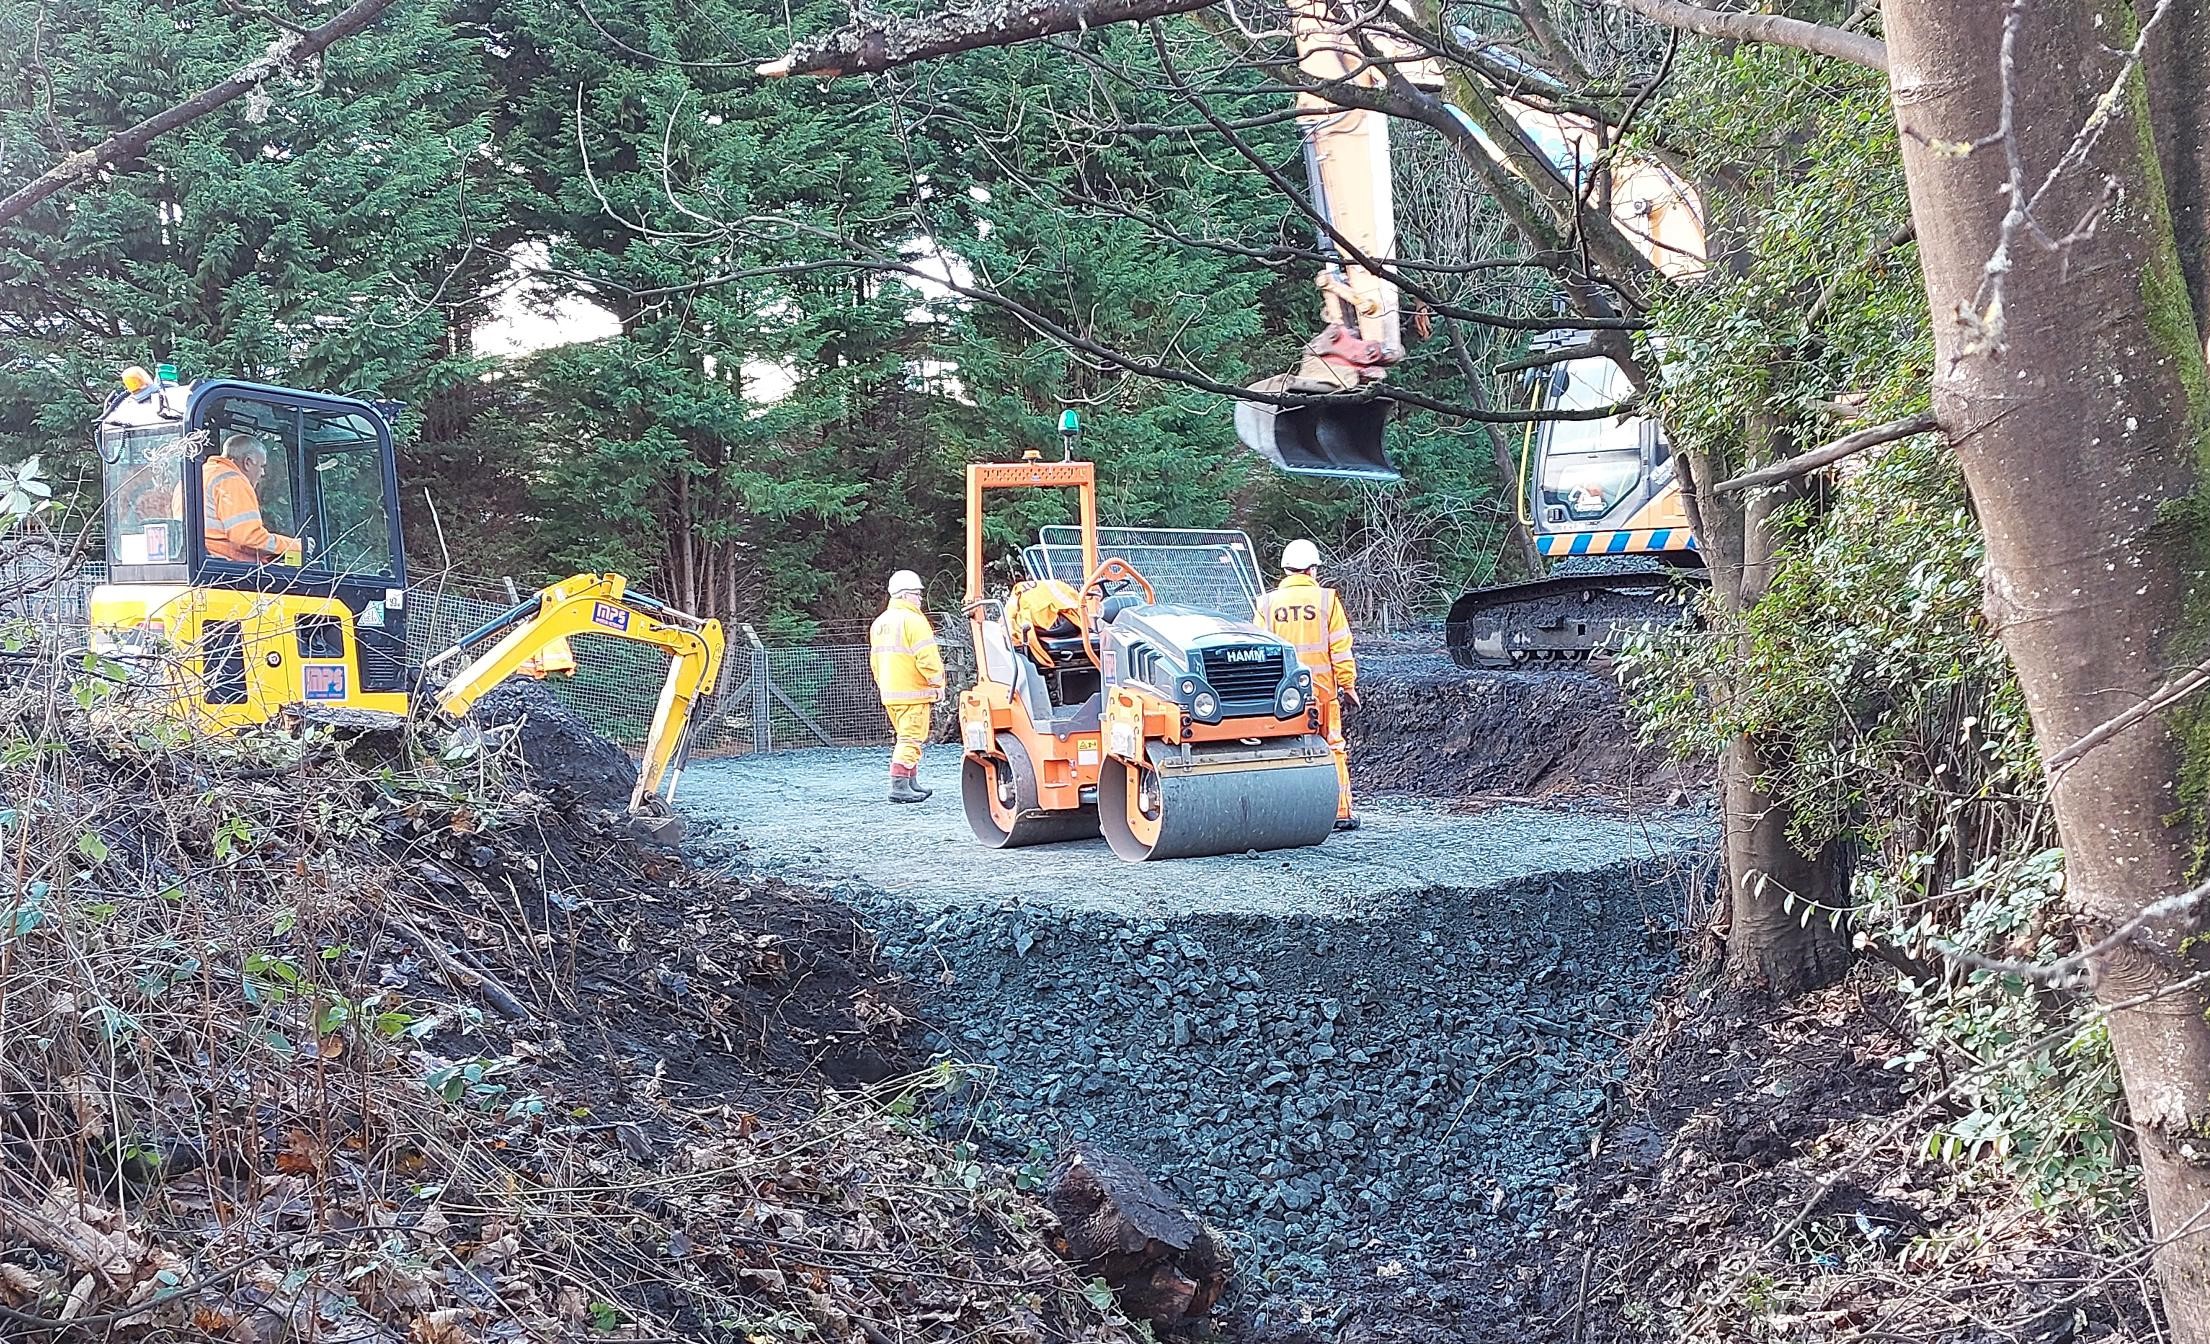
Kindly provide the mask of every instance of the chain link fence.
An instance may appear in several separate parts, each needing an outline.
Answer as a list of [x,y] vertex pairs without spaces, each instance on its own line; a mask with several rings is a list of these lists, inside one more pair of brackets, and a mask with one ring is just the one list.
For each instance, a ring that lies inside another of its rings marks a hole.
[[[807,643],[761,642],[743,622],[725,629],[728,647],[722,674],[695,716],[691,747],[694,754],[731,754],[802,747],[887,745],[893,738],[869,668],[868,621],[824,624]],[[667,659],[659,650],[606,635],[573,638],[577,667],[572,675],[545,678],[547,688],[591,727],[618,744],[634,748],[642,745],[668,671]],[[92,587],[105,579],[105,565],[95,562],[60,580],[20,595],[7,604],[7,637],[18,657],[52,660],[74,657],[88,645],[87,604]],[[516,604],[528,592],[513,585],[447,578],[411,586],[406,597],[408,655],[417,666]],[[934,615],[951,687],[971,682],[972,651],[966,623],[955,612]],[[0,574],[0,582],[13,589],[40,581],[34,567],[17,566],[21,574]],[[947,712],[938,726],[948,740],[956,728]]]

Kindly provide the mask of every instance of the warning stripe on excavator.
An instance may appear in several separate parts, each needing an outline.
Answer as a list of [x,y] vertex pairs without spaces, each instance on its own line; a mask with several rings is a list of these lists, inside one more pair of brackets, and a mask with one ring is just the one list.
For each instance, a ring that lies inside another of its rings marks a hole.
[[1693,535],[1681,527],[1664,529],[1543,535],[1537,539],[1539,552],[1545,556],[1564,555],[1612,555],[1699,549]]

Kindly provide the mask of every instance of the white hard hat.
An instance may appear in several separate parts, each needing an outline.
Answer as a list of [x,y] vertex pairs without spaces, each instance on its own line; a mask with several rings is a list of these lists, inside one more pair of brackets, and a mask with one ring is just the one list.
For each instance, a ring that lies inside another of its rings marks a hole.
[[910,570],[900,570],[892,575],[888,584],[888,593],[893,596],[910,593],[918,594],[925,591],[925,586],[918,574]]
[[1300,571],[1318,568],[1322,560],[1317,547],[1312,541],[1300,538],[1292,541],[1285,547],[1281,562],[1284,571]]

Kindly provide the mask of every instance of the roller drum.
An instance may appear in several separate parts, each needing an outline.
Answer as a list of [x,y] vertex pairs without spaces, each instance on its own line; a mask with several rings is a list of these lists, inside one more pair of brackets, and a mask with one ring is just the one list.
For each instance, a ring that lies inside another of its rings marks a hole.
[[980,841],[991,848],[1010,848],[1097,838],[1100,829],[1097,808],[1090,806],[1060,811],[1045,810],[1038,804],[1037,775],[1026,749],[1009,733],[996,738],[997,754],[986,756],[969,753],[962,761],[962,802],[971,829]]
[[1151,744],[1148,767],[1139,768],[1115,757],[1100,770],[1098,815],[1105,838],[1118,856],[1131,862],[1314,846],[1332,832],[1338,808],[1338,781],[1330,751],[1321,737],[1306,735],[1280,747],[1253,749],[1239,745],[1194,753],[1185,759],[1178,748]]

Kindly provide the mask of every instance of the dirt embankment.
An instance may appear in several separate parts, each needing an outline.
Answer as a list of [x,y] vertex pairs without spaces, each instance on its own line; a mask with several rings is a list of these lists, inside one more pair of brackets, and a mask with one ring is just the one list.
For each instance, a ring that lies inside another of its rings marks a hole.
[[1587,667],[1471,671],[1458,668],[1439,652],[1389,651],[1361,657],[1361,706],[1351,711],[1346,722],[1355,787],[1471,802],[1537,798],[1592,799],[1663,804],[1675,794],[1692,793],[1710,783],[1709,766],[1672,760],[1663,751],[1637,743],[1620,688],[1607,673]]
[[550,800],[572,741],[523,766],[535,729],[454,754],[263,729],[186,749],[28,706],[7,727],[51,747],[0,764],[16,876],[0,893],[0,1338],[88,1322],[112,1339],[207,1338],[258,1344],[313,1338],[437,1344],[615,1339],[1131,1340],[1126,1323],[1047,1248],[1044,1205],[914,1119],[926,1093],[960,1075],[902,1077],[914,1057],[908,997],[850,913],[832,900],[767,879],[732,880],[599,823],[588,805]]
[[[1527,1337],[1591,1344],[1718,1344],[1757,1338],[1855,1344],[2032,1341],[2036,1344],[2121,1344],[2164,1337],[2144,1292],[2150,1283],[2144,1265],[2114,1248],[2149,1244],[2145,1208],[2132,1192],[2110,1190],[2111,1207],[2037,1206],[1990,1162],[1958,1166],[1928,1154],[1926,1133],[1964,1118],[1932,1061],[1910,1071],[1897,1064],[1920,1048],[1888,976],[1865,966],[1846,983],[1783,1007],[1747,1009],[1701,992],[1704,970],[1686,972],[1660,997],[1657,1017],[1637,1038],[1619,1113],[1586,1171],[1565,1194],[1557,1239],[1526,1251],[1496,1279],[1522,1314],[1545,1325]],[[1357,1344],[1409,1338],[1378,1331]]]

